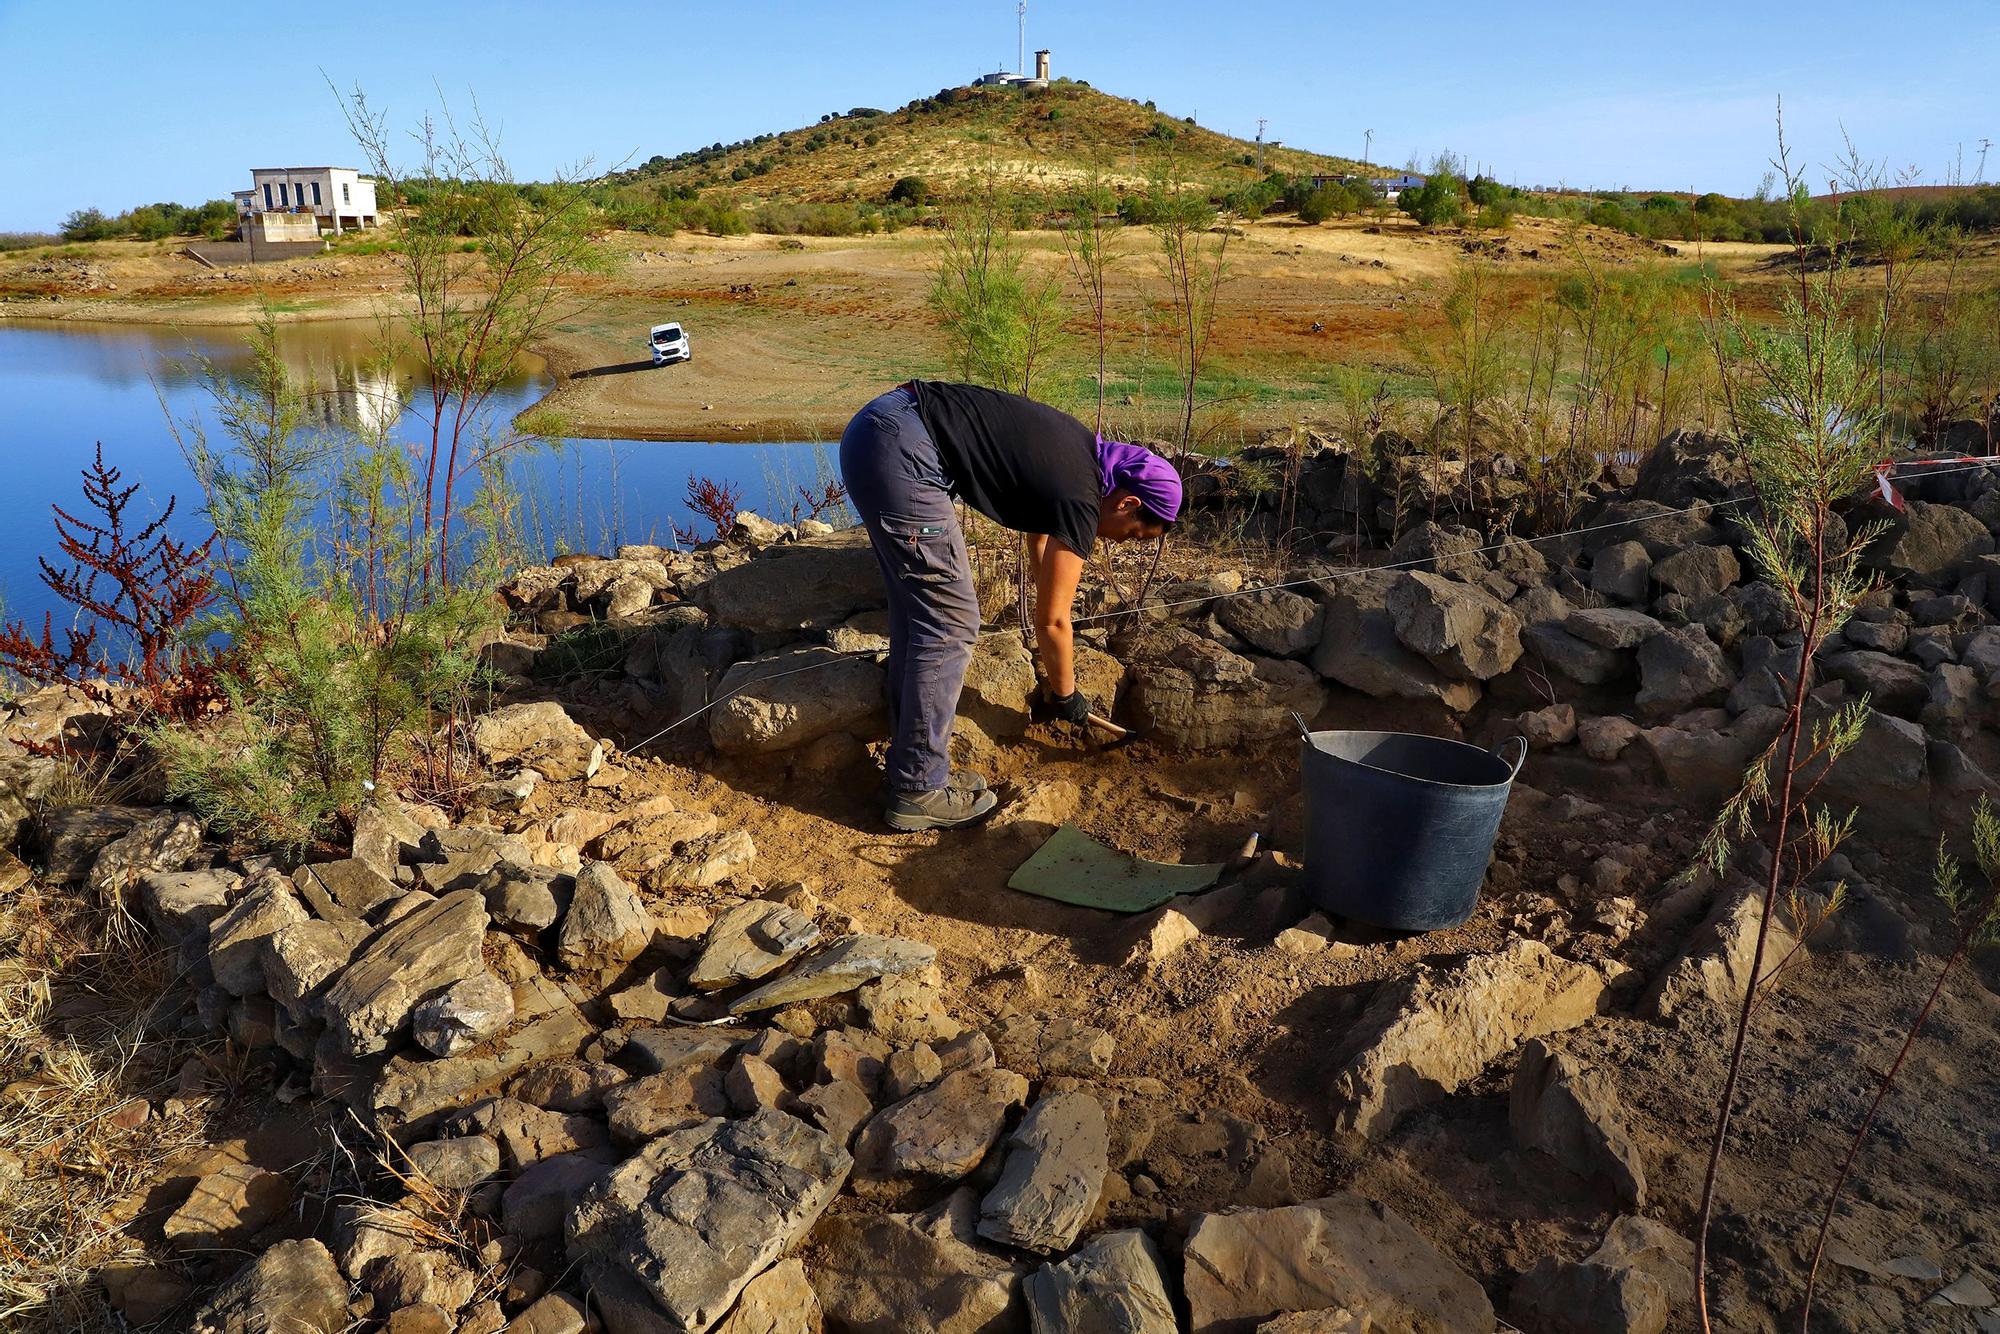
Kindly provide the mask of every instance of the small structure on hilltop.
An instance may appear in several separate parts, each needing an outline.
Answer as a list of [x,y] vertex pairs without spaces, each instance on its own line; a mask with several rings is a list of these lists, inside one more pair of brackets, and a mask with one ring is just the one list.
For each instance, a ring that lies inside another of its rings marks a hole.
[[353,168],[320,166],[252,169],[252,187],[234,192],[242,240],[253,243],[316,241],[323,235],[378,226],[375,182]]

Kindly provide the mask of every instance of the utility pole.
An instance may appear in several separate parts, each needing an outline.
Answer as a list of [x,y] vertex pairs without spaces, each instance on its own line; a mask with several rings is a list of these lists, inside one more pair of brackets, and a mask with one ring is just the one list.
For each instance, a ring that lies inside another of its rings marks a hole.
[[1026,0],[1019,0],[1017,7],[1018,46],[1016,72],[1026,74],[1025,55],[1025,16],[1027,7]]
[[1979,143],[1980,153],[1978,172],[1978,179],[1976,183],[1983,184],[1985,180],[1985,163],[1987,154],[1992,142],[1990,138],[1982,137]]
[[1364,166],[1368,164],[1370,160],[1369,155],[1372,144],[1372,137],[1374,132],[1372,128],[1364,131],[1364,152],[1362,156],[1362,161]]
[[1257,145],[1257,169],[1261,172],[1264,168],[1264,138],[1267,119],[1261,116],[1258,120]]

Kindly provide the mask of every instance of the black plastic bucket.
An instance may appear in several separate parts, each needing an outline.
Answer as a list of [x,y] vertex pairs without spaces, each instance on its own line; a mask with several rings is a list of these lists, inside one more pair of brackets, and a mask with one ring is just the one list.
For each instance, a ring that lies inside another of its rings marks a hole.
[[[1523,737],[1508,738],[1490,751],[1443,738],[1377,731],[1305,731],[1302,724],[1302,779],[1306,821],[1304,881],[1312,901],[1326,912],[1391,930],[1428,931],[1455,926],[1467,919],[1475,907],[1513,781],[1529,750]],[[1499,754],[1517,743],[1520,754],[1510,762]]]

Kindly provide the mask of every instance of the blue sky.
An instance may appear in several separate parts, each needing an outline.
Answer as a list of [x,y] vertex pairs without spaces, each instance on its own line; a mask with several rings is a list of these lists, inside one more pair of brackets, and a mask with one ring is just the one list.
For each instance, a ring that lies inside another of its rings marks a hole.
[[[0,230],[48,230],[79,205],[115,210],[164,198],[194,203],[246,185],[249,166],[357,160],[321,70],[343,89],[359,82],[397,124],[410,124],[443,95],[462,111],[475,95],[522,178],[590,159],[599,167],[814,122],[824,111],[895,106],[1014,60],[1016,15],[1009,0],[820,4],[790,2],[565,4],[377,2],[187,7],[113,0],[88,5],[0,1]],[[1963,148],[1965,176],[1976,170],[1981,137],[2000,139],[2000,6],[1991,1],[1756,3],[1709,11],[1624,3],[1462,4],[1168,0],[1030,0],[1028,46],[1052,48],[1054,70],[1248,138],[1265,116],[1273,139],[1357,156],[1371,128],[1375,160],[1393,165],[1449,148],[1517,183],[1752,190],[1767,167],[1776,97],[1784,95],[1790,134],[1818,186],[1847,126],[1866,155],[1943,180]],[[1985,174],[2000,178],[2000,149]]]

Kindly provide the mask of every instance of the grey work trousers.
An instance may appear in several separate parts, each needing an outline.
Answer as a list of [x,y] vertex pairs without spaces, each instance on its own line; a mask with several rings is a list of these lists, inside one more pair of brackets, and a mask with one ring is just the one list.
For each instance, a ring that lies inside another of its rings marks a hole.
[[886,584],[890,646],[886,668],[891,739],[887,762],[888,786],[900,794],[945,788],[950,774],[948,747],[960,692],[981,622],[965,538],[952,502],[942,457],[921,418],[913,390],[901,386],[873,399],[850,421],[840,441],[839,466],[847,494],[866,527]]

